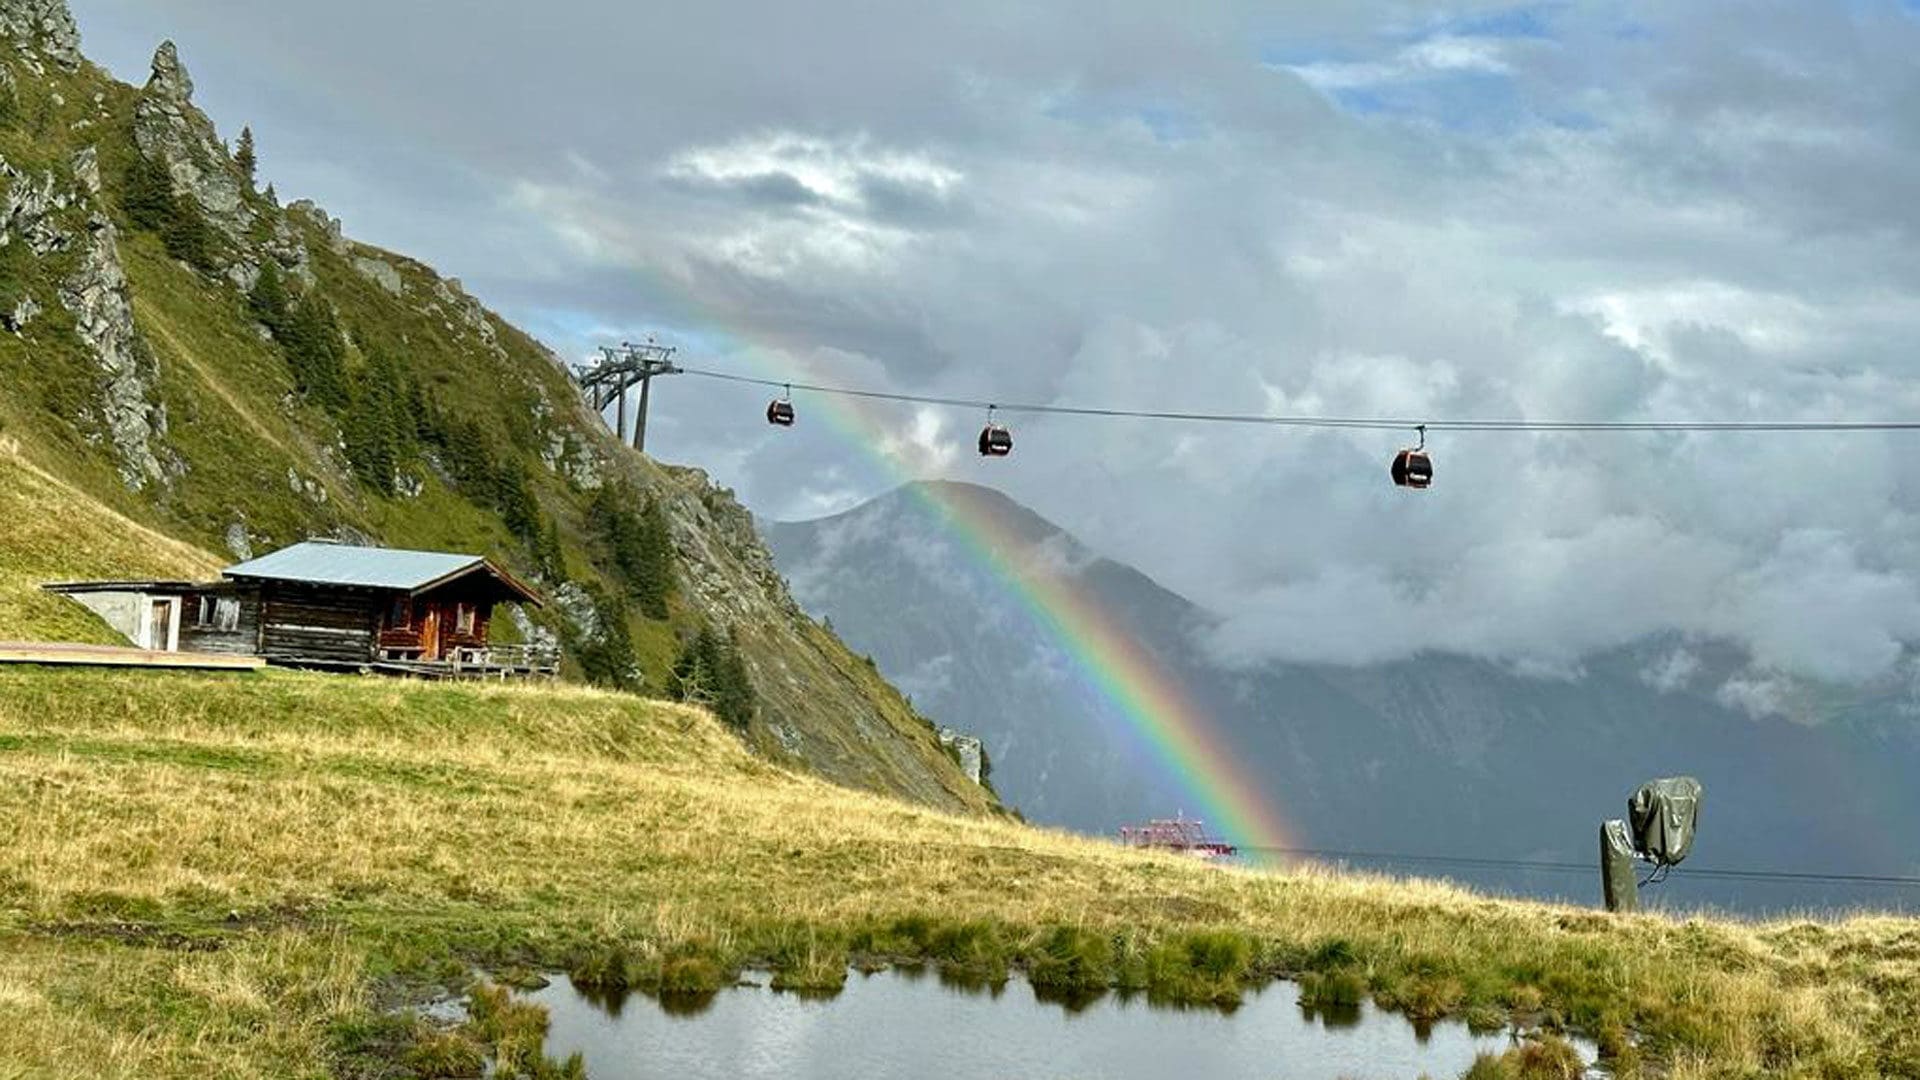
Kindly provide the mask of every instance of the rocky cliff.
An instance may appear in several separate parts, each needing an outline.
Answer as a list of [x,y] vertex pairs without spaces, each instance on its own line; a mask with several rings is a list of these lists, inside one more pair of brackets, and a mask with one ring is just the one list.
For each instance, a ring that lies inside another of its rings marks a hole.
[[[662,466],[619,445],[575,393],[562,363],[432,267],[352,240],[339,222],[310,201],[281,206],[193,101],[194,82],[174,43],[160,45],[144,86],[122,85],[83,58],[72,17],[61,0],[0,0],[0,386],[0,486],[53,485],[77,521],[108,529],[129,521],[212,554],[184,560],[193,570],[318,534],[490,554],[534,580],[555,601],[520,621],[520,633],[566,641],[575,674],[586,652],[616,650],[622,675],[646,692],[666,693],[683,643],[705,628],[734,643],[752,686],[755,705],[741,732],[762,753],[841,781],[954,809],[988,809],[993,801],[957,767],[931,726],[870,668],[795,606],[757,535],[750,515],[697,470]],[[594,506],[603,488],[665,520],[673,576],[668,602],[650,613],[635,609]],[[0,638],[32,636],[50,624],[27,579],[1,577]],[[57,575],[61,553],[18,522],[0,523],[0,555],[35,550],[33,564]],[[73,572],[101,573],[75,546]]]

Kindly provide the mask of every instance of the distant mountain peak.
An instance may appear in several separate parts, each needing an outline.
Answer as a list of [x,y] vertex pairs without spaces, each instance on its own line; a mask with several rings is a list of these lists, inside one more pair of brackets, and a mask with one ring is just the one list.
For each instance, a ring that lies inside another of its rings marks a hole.
[[951,526],[965,532],[980,534],[991,543],[1012,541],[1025,546],[1064,542],[1079,551],[1086,547],[1068,531],[999,489],[974,483],[942,479],[924,479],[904,483],[850,509],[815,519],[776,523],[777,527],[846,524],[917,515],[933,510],[960,519]]

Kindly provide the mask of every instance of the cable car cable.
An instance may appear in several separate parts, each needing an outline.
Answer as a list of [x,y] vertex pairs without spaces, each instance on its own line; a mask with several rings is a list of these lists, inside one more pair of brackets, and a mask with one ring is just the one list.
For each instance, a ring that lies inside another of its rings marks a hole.
[[1306,428],[1412,431],[1576,433],[1587,432],[1856,432],[1920,430],[1920,420],[1822,421],[1639,421],[1492,419],[1425,420],[1382,417],[1297,416],[1130,409],[1030,403],[1008,404],[1000,401],[893,392],[768,379],[683,366],[679,373],[724,381],[864,399],[1032,414],[1139,419]]
[[[1455,420],[1421,420],[1368,417],[1285,416],[1126,409],[1026,403],[1007,404],[997,401],[882,391],[768,379],[681,366],[676,373],[783,390],[782,403],[789,403],[794,389],[821,394],[989,411],[987,425],[981,436],[981,454],[1003,454],[1011,450],[1011,439],[989,451],[989,436],[1006,433],[993,422],[996,412],[1241,424],[1300,428],[1417,431],[1420,444],[1402,454],[1423,452],[1428,431],[1569,433],[1590,432],[1859,432],[1920,430],[1920,421],[1558,421],[1515,419]],[[1593,866],[1583,863],[1247,845],[1242,850],[1310,858],[1350,859],[1532,871],[1593,873]],[[1920,887],[1920,878],[1889,875],[1779,871],[1692,867],[1686,876],[1707,879]]]

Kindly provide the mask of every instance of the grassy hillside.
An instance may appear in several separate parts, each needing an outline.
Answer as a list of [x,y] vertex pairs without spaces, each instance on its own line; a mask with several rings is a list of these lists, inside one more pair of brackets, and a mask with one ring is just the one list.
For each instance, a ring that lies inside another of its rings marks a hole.
[[121,639],[79,605],[40,590],[49,581],[110,578],[190,579],[215,573],[221,562],[208,553],[173,539],[108,508],[18,455],[17,446],[0,437],[0,554],[0,640],[58,640],[125,644]]
[[226,563],[315,535],[484,554],[506,564],[552,600],[524,627],[502,617],[495,632],[553,634],[566,649],[566,676],[667,697],[709,697],[714,680],[676,676],[703,631],[724,649],[732,726],[761,754],[847,783],[952,809],[993,810],[995,799],[965,777],[939,744],[932,724],[793,604],[742,508],[698,471],[666,467],[621,446],[583,404],[557,358],[425,264],[351,240],[316,206],[283,202],[253,176],[191,100],[191,84],[171,45],[156,53],[153,80],[139,88],[118,83],[46,28],[66,18],[57,0],[32,0],[32,18],[0,20],[14,35],[0,62],[0,442],[0,639],[111,640],[82,609],[38,591],[50,579],[208,576]]
[[578,979],[660,992],[710,991],[744,963],[771,964],[785,985],[835,988],[851,960],[932,957],[963,978],[998,982],[1013,966],[1064,992],[1119,984],[1182,1000],[1231,1000],[1243,986],[1286,973],[1333,998],[1363,996],[1416,1015],[1574,1025],[1617,1047],[1633,1031],[1645,1056],[1678,1076],[1898,1076],[1920,1071],[1920,924],[1884,918],[1749,925],[1602,915],[1563,907],[1487,900],[1440,885],[1223,870],[979,817],[955,817],[826,784],[755,758],[706,713],[599,691],[420,685],[275,673],[226,676],[12,670],[0,677],[0,975],[0,1075],[201,1076],[408,1075],[387,1065],[494,1039],[474,1029],[448,1036],[392,1010],[437,985],[462,986],[469,966],[572,970]]

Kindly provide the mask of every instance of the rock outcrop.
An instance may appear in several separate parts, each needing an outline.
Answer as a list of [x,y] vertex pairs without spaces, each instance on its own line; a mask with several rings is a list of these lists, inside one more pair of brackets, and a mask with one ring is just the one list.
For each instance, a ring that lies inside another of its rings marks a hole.
[[943,727],[938,731],[940,742],[955,754],[963,771],[976,784],[981,783],[983,779],[982,741],[977,737],[964,734],[953,729]]
[[78,269],[62,286],[59,299],[74,317],[76,333],[98,363],[103,379],[100,403],[102,423],[119,459],[122,480],[136,491],[167,476],[154,446],[164,440],[167,428],[166,409],[154,401],[155,362],[150,349],[136,330],[128,281],[120,261],[115,225],[101,213],[90,216]]
[[[248,200],[248,182],[205,115],[192,105],[193,82],[171,40],[160,45],[152,61],[152,74],[135,106],[134,135],[139,152],[166,165],[177,195],[192,199],[228,244],[244,249],[257,221],[257,213]],[[247,288],[257,273],[257,260],[244,257],[224,261],[237,284]]]
[[0,0],[0,34],[10,38],[21,55],[29,59],[41,57],[68,71],[77,69],[82,62],[79,32],[65,0]]
[[394,296],[402,296],[405,292],[405,284],[397,268],[384,260],[375,257],[362,255],[355,257],[352,264],[356,271]]
[[17,239],[25,244],[34,255],[42,257],[68,249],[74,237],[61,224],[56,215],[73,205],[73,196],[60,190],[51,172],[30,175],[15,168],[0,157],[0,177],[7,185],[4,197],[0,197],[0,246]]
[[[122,480],[135,490],[167,478],[158,447],[166,434],[166,415],[154,392],[155,366],[151,352],[135,328],[129,284],[120,260],[115,227],[97,205],[100,180],[96,153],[90,146],[72,155],[72,186],[48,169],[29,174],[0,158],[0,180],[6,184],[0,199],[0,247],[19,243],[35,258],[37,279],[60,273],[57,285],[42,284],[73,317],[76,338],[100,369],[100,390],[96,405],[97,433],[114,447]],[[46,309],[30,289],[22,295],[4,296],[0,324],[13,333],[23,333]],[[17,12],[18,5],[0,11]]]

